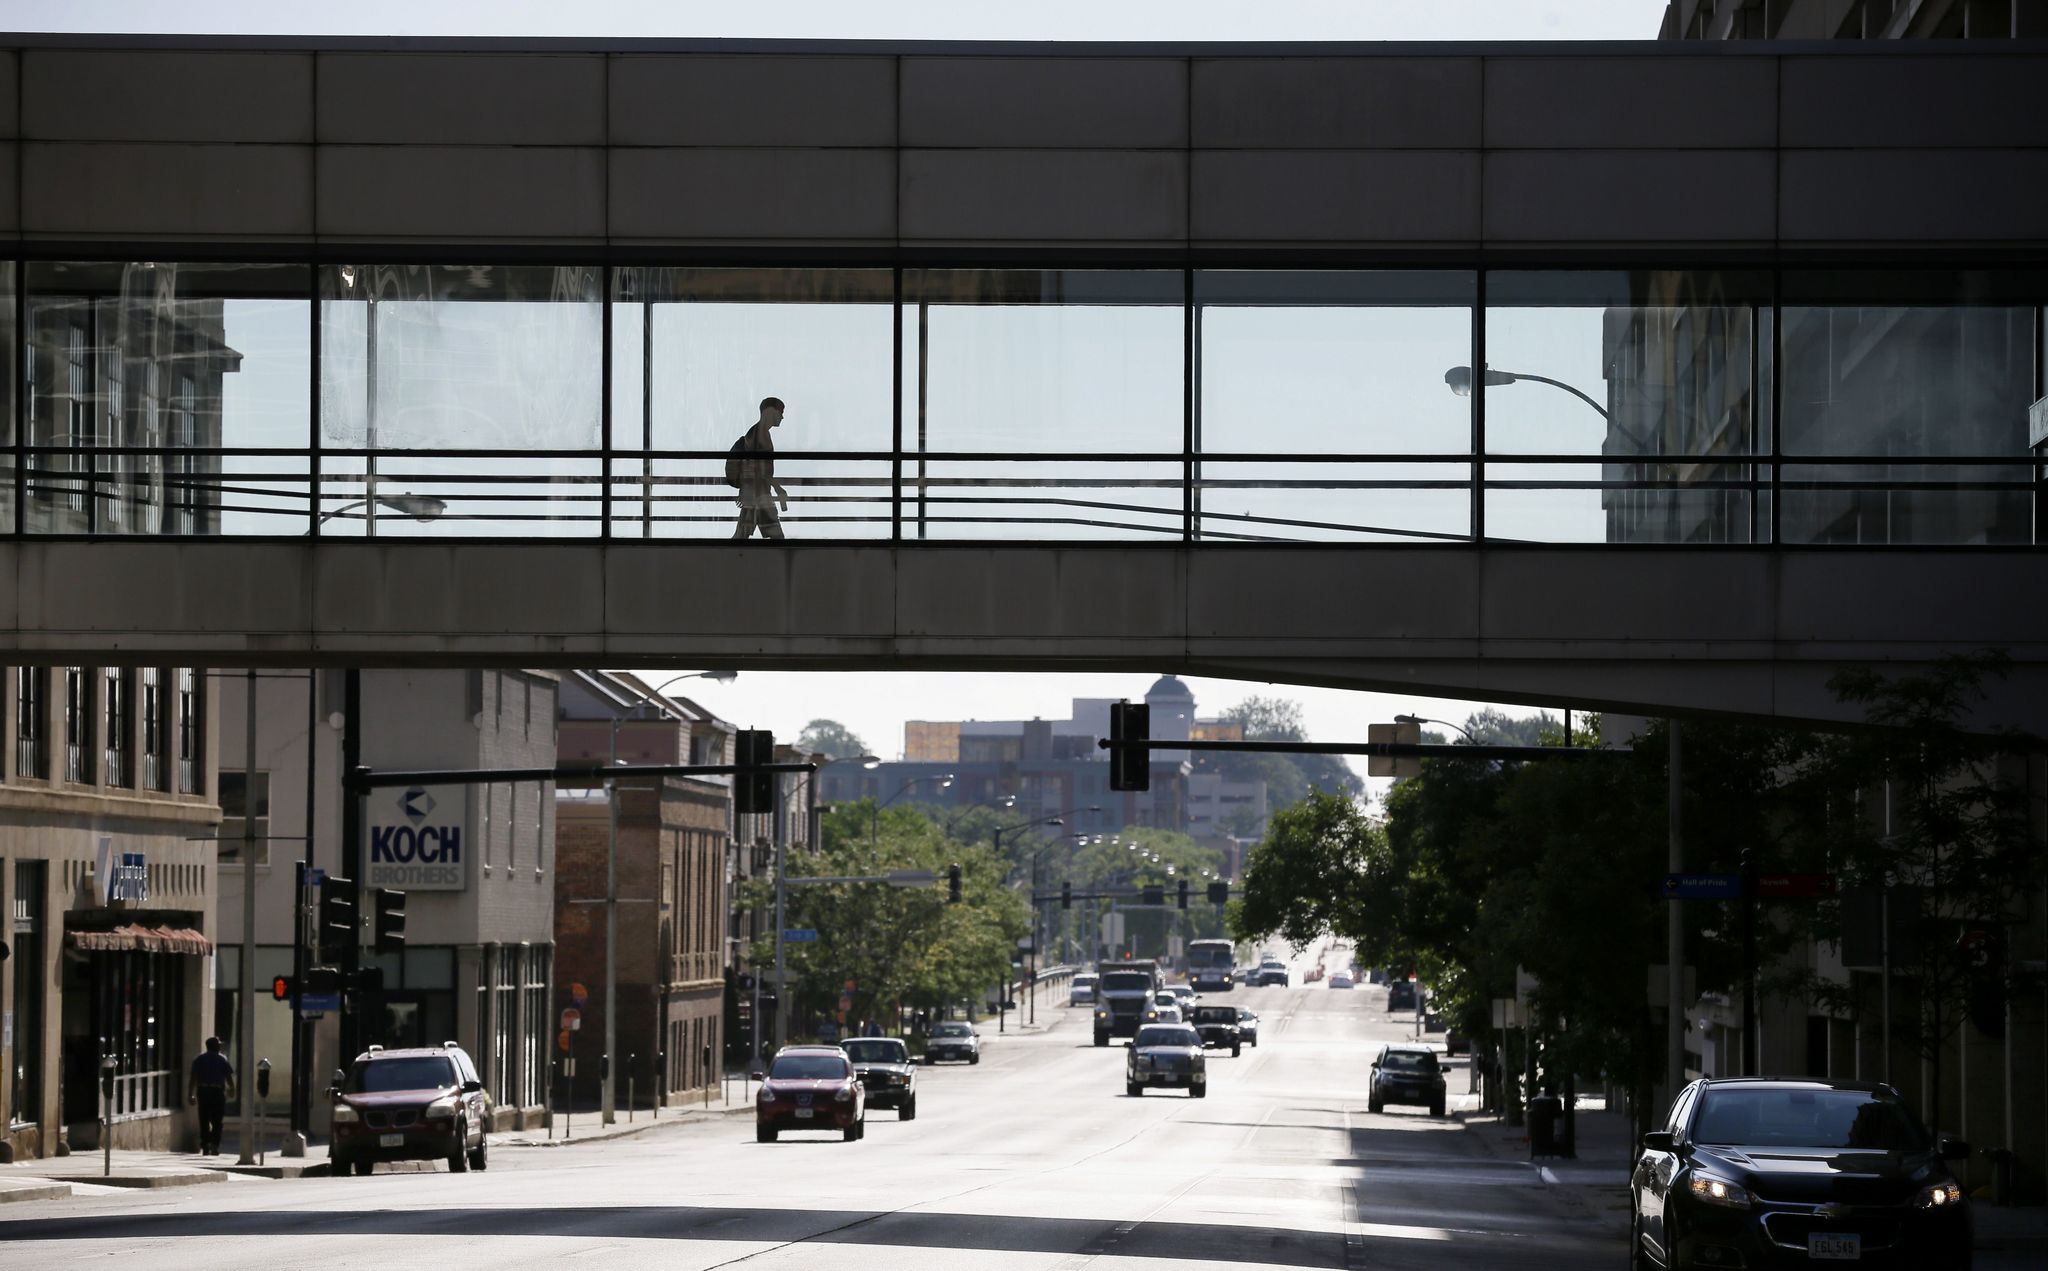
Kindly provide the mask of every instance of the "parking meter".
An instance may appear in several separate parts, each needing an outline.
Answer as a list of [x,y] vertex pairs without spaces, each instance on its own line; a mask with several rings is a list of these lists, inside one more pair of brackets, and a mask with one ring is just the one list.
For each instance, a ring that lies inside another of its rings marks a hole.
[[270,1088],[272,1065],[270,1060],[264,1058],[259,1061],[256,1077],[256,1088],[259,1098],[267,1098]]
[[113,1054],[103,1055],[100,1065],[100,1084],[103,1112],[101,1135],[103,1147],[103,1176],[111,1177],[111,1146],[115,1082],[118,1060]]

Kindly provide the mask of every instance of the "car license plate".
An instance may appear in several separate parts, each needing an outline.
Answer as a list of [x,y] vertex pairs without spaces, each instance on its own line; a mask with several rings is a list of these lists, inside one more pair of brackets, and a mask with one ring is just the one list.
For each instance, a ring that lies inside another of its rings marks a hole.
[[387,1133],[379,1136],[379,1146],[387,1148],[402,1147],[404,1143],[404,1135],[399,1133]]
[[1810,1260],[1860,1260],[1860,1233],[1810,1233],[1808,1249]]
[[814,1109],[801,1107],[795,1110],[795,1116],[799,1119],[809,1119],[813,1117],[814,1113]]

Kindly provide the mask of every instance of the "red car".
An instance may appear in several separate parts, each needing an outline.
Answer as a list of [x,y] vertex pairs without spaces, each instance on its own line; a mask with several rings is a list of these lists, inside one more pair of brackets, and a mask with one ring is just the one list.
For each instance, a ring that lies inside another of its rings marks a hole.
[[774,1143],[782,1130],[839,1130],[847,1142],[864,1137],[865,1093],[847,1053],[835,1046],[790,1046],[778,1051],[764,1076],[757,1100],[757,1142]]

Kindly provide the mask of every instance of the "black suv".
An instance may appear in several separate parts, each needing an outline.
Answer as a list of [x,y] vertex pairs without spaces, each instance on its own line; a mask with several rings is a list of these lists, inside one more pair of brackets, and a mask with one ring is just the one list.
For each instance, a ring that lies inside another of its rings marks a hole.
[[376,1161],[446,1159],[451,1173],[488,1168],[488,1130],[491,1102],[467,1054],[452,1040],[439,1047],[391,1049],[373,1046],[357,1057],[346,1074],[338,1071],[329,1093],[332,1103],[331,1172],[338,1177],[352,1171],[359,1176],[369,1175]]
[[896,1109],[900,1121],[915,1119],[917,1107],[916,1090],[916,1071],[904,1042],[897,1038],[862,1037],[845,1039],[841,1045],[865,1090],[867,1108]]
[[1435,1051],[1431,1047],[1413,1044],[1386,1045],[1372,1064],[1368,1101],[1369,1112],[1380,1113],[1387,1104],[1427,1106],[1433,1116],[1445,1116],[1446,1082]]
[[1239,1056],[1243,1043],[1238,1007],[1232,1006],[1195,1006],[1189,1022],[1195,1027],[1204,1047],[1227,1047],[1233,1056]]

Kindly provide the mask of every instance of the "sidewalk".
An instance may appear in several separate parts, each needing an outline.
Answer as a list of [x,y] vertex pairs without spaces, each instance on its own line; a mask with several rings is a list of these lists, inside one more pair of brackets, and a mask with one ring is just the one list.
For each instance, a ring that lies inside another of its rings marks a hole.
[[[92,1196],[238,1181],[326,1177],[331,1173],[327,1144],[310,1144],[301,1158],[284,1157],[272,1143],[259,1164],[239,1165],[235,1147],[215,1155],[118,1149],[111,1154],[111,1173],[101,1153],[91,1151],[0,1166],[0,1203]],[[751,1104],[737,1100],[664,1109],[658,1119],[645,1110],[636,1110],[630,1122],[622,1110],[612,1126],[600,1125],[596,1111],[574,1114],[569,1126],[574,1137],[563,1137],[560,1112],[553,1137],[544,1129],[492,1133],[488,1142],[494,1151],[579,1145],[628,1137],[720,1117],[751,1112]],[[381,1162],[376,1168],[381,1173],[433,1172],[443,1167],[438,1161]]]

